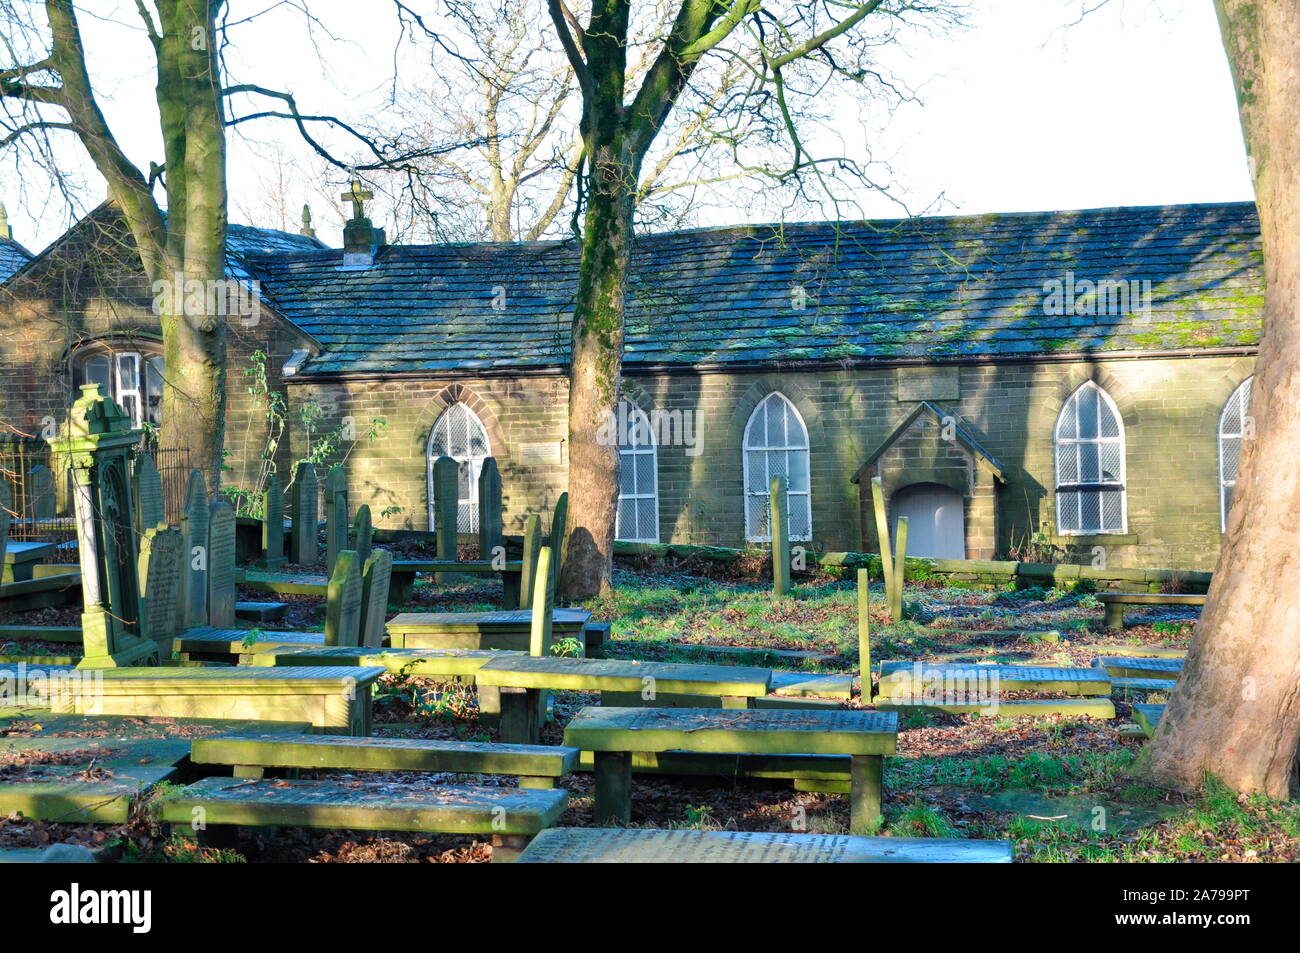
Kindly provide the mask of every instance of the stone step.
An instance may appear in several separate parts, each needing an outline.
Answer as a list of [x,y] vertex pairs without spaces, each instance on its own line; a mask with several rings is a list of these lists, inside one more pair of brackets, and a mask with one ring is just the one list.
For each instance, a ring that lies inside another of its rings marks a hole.
[[1185,660],[1178,658],[1156,658],[1103,656],[1094,660],[1094,666],[1103,669],[1113,678],[1138,679],[1166,679],[1172,682],[1176,680],[1184,665]]
[[934,703],[920,702],[893,702],[883,698],[877,700],[877,710],[898,712],[917,711],[940,711],[951,714],[978,714],[988,717],[1044,716],[1056,714],[1067,716],[1084,716],[1102,719],[1112,719],[1116,717],[1114,705],[1109,697],[1085,697],[1087,698],[995,700],[983,705],[977,702]]
[[299,781],[215,778],[201,780],[161,800],[161,818],[183,832],[189,829],[197,808],[202,810],[208,825],[275,826],[467,834],[534,835],[557,821],[566,808],[567,794],[561,789],[527,789],[507,787],[432,785],[422,791],[405,786],[400,790],[347,786],[328,781]]
[[1167,706],[1160,704],[1134,704],[1133,708],[1134,720],[1148,738],[1153,737],[1159,722]]
[[950,700],[960,703],[965,701],[954,693],[981,700],[990,693],[1024,691],[1089,696],[1107,695],[1110,691],[1110,677],[1098,668],[1066,668],[1022,665],[940,664],[900,660],[881,662],[879,691],[881,698],[896,698],[900,696],[953,695]]
[[556,828],[542,832],[520,855],[517,862],[536,863],[872,863],[880,862],[1009,863],[1013,860],[1011,841],[848,836],[805,833],[577,828]]
[[255,622],[270,622],[283,618],[287,611],[288,604],[280,602],[259,602],[241,601],[235,603],[235,614],[237,618]]
[[252,765],[264,767],[369,771],[398,771],[512,775],[545,778],[560,777],[576,769],[579,753],[577,748],[398,738],[307,735],[294,737],[256,732],[237,732],[193,741],[191,760],[199,764]]

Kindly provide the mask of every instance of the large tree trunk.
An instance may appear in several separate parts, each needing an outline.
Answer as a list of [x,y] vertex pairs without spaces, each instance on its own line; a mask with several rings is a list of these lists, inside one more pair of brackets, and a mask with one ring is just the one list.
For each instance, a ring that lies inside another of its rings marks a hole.
[[1236,790],[1286,798],[1297,791],[1297,749],[1300,737],[1300,469],[1296,465],[1300,436],[1300,180],[1300,0],[1219,0],[1221,29],[1237,89],[1241,120],[1251,164],[1262,231],[1266,283],[1264,327],[1250,409],[1256,435],[1245,446],[1223,548],[1188,660],[1157,732],[1140,757],[1137,770],[1160,782],[1194,789],[1209,772]]

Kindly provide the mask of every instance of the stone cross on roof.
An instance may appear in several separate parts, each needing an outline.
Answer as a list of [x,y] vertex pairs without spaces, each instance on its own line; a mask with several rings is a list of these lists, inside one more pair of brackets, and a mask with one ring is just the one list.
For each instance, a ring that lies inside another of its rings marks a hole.
[[363,189],[361,181],[354,179],[351,183],[349,190],[341,194],[341,198],[346,201],[351,201],[353,206],[353,219],[365,219],[364,202],[373,199],[373,192]]

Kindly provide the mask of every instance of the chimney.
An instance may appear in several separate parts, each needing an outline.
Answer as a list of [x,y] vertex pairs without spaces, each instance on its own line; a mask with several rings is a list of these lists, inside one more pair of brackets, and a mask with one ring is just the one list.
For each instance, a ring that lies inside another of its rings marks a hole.
[[352,218],[345,225],[343,234],[344,244],[343,268],[367,268],[372,265],[376,251],[386,243],[384,229],[374,227],[370,219],[365,216],[364,202],[373,198],[373,192],[363,189],[361,181],[354,179],[348,191],[341,194],[343,200],[352,202],[353,210]]
[[309,205],[304,204],[302,211],[301,222],[300,235],[310,238],[316,238],[316,234],[311,223],[311,213]]

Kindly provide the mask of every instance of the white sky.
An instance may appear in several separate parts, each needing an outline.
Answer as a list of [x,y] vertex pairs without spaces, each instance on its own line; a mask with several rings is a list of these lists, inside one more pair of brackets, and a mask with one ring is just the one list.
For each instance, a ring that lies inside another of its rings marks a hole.
[[[1209,0],[1114,0],[1075,26],[1080,0],[972,0],[968,28],[950,35],[919,39],[889,65],[921,93],[922,103],[901,105],[882,132],[848,111],[832,131],[837,152],[888,157],[895,176],[893,192],[912,210],[948,214],[1245,200],[1252,197],[1230,79]],[[294,91],[302,109],[362,119],[392,74],[396,26],[389,0],[311,0],[311,10],[346,41],[317,36],[330,72],[324,76],[299,14],[279,10],[233,33],[232,80]],[[119,7],[111,19],[96,21],[83,13],[83,27],[105,114],[132,158],[143,166],[161,158],[153,100],[152,53],[135,23],[134,3],[95,4],[97,10]],[[257,142],[231,137],[230,170],[231,221],[297,229],[296,210],[285,220],[270,220],[261,194],[275,173],[274,158],[304,155],[290,123],[267,120],[248,130]],[[0,171],[0,200],[7,204],[16,238],[35,252],[68,226],[70,212],[35,180],[20,188],[7,164]],[[341,172],[337,181],[293,182],[288,204],[295,210],[310,200],[322,239],[339,245]],[[103,187],[75,141],[63,139],[61,160],[84,168],[90,206],[103,195]],[[901,208],[883,197],[867,196],[861,206],[868,215],[897,216]],[[274,2],[233,2],[234,19]],[[371,216],[383,225],[385,209],[378,203]],[[431,9],[433,2],[410,3],[418,9]]]

